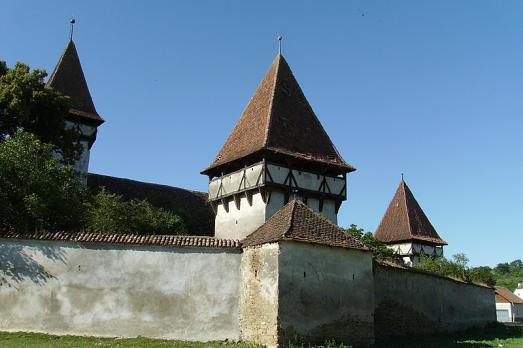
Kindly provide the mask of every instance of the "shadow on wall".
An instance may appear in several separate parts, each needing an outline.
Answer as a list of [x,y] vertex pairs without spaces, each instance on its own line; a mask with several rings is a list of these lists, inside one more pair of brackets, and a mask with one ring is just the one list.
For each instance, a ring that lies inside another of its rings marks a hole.
[[[39,285],[46,283],[48,279],[56,278],[55,276],[46,271],[42,265],[34,259],[32,255],[28,254],[23,245],[15,243],[4,243],[0,245],[0,287],[16,287],[16,284],[28,279]],[[42,245],[38,249],[42,255],[54,261],[60,261],[65,263],[65,257],[64,252],[59,249]]]

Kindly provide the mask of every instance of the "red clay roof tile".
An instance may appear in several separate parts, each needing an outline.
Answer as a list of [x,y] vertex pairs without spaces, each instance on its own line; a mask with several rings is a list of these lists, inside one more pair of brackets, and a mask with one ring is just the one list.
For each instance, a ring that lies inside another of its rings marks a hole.
[[225,248],[233,248],[237,249],[241,248],[241,243],[237,240],[225,240],[202,236],[146,235],[122,234],[102,234],[91,232],[78,232],[74,233],[54,232],[36,232],[27,234],[6,230],[0,230],[0,238],[6,239],[37,240],[62,241],[67,242],[92,243],[125,244],[145,245],[149,244],[173,247],[194,247]]
[[416,240],[437,245],[445,245],[447,244],[438,234],[434,228],[404,181],[402,180],[379,225],[375,233],[375,238],[385,243]]
[[242,246],[252,246],[281,241],[290,240],[339,247],[370,251],[371,250],[354,238],[350,236],[342,229],[327,219],[312,210],[302,202],[294,200],[287,204],[277,212],[268,220],[254,232],[245,238],[242,242]]
[[275,59],[242,114],[240,119],[211,165],[201,173],[212,175],[219,175],[222,167],[251,155],[263,153],[315,162],[327,168],[333,168],[340,173],[350,172],[356,169],[345,162],[335,147],[309,104],[284,57],[280,53]]

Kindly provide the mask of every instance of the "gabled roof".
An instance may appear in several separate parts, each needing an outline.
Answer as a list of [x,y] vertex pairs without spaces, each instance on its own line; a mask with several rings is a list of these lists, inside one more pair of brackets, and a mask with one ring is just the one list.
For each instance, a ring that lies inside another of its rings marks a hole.
[[513,293],[508,289],[504,287],[500,287],[496,286],[495,289],[496,297],[500,296],[501,298],[506,300],[508,302],[515,304],[523,304],[523,299],[519,297]]
[[245,238],[242,242],[242,246],[252,246],[288,240],[308,243],[321,244],[329,246],[366,250],[370,250],[357,240],[345,233],[345,231],[327,219],[315,212],[300,201],[293,200],[287,204],[277,212],[268,220],[254,232]]
[[403,179],[400,184],[381,221],[375,233],[375,238],[385,243],[415,240],[437,245],[446,245],[447,243],[439,236],[413,195],[411,191]]
[[278,54],[242,114],[240,119],[231,133],[212,164],[201,173],[207,174],[218,173],[223,166],[237,161],[250,155],[264,153],[313,162],[332,168],[339,172],[348,172],[356,170],[344,161],[327,134],[309,104],[284,57]]
[[71,39],[66,48],[48,81],[47,85],[62,94],[70,97],[72,108],[70,112],[74,117],[78,117],[89,120],[98,125],[104,122],[103,118],[98,114],[93,103],[81,65],[80,60],[74,43]]

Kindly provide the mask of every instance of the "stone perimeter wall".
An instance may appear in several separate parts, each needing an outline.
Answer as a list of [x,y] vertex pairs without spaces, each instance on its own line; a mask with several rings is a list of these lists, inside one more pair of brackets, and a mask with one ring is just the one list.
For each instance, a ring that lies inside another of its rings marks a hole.
[[483,327],[488,324],[496,321],[495,298],[494,289],[461,282],[446,278],[417,271],[390,266],[375,264],[374,272],[376,309],[374,318],[375,322],[375,334],[377,340],[392,336],[417,335],[456,331],[477,327]]
[[54,334],[133,337],[140,336],[159,338],[204,341],[213,340],[239,340],[239,294],[241,249],[184,248],[137,245],[91,244],[50,241],[28,241],[0,239],[0,330],[44,332]]
[[416,271],[372,263],[371,253],[296,242],[283,242],[239,249],[163,247],[159,246],[0,239],[0,330],[44,332],[54,334],[133,337],[139,336],[197,341],[241,339],[270,346],[284,346],[293,339],[322,343],[326,338],[342,342],[367,344],[385,337],[453,331],[483,326],[496,320],[494,290]]
[[294,340],[316,344],[323,344],[326,339],[342,343],[364,345],[374,344],[374,287],[371,252],[352,249],[337,248],[313,244],[287,241],[280,243],[278,311],[279,343],[285,345]]

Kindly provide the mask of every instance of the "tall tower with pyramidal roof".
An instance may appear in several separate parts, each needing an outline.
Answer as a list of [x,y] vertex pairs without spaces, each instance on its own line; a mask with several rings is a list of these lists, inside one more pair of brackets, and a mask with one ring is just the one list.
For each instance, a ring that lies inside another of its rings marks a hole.
[[443,256],[443,246],[447,244],[438,234],[433,226],[414,197],[411,191],[403,179],[402,179],[397,190],[384,215],[375,233],[376,239],[383,242],[393,249],[396,255],[400,256],[406,265],[413,266],[419,262],[421,255],[432,256]]
[[213,162],[201,173],[209,176],[209,200],[216,212],[215,227],[215,236],[219,238],[229,238],[242,239],[252,233],[290,200],[298,199],[336,224],[339,206],[347,197],[347,173],[356,170],[352,166],[345,162],[322,126],[309,104],[284,57],[280,52],[276,57],[243,112],[239,120]]
[[81,135],[80,142],[83,150],[80,157],[75,164],[75,169],[81,173],[87,173],[89,163],[90,151],[96,139],[97,129],[104,121],[103,119],[97,112],[90,94],[77,51],[72,36],[71,37],[60,59],[48,81],[47,86],[52,88],[64,95],[70,97],[72,107],[66,120],[66,127],[78,129]]

